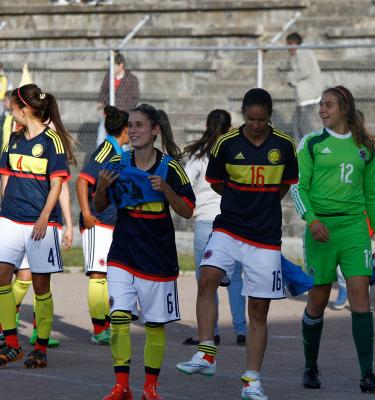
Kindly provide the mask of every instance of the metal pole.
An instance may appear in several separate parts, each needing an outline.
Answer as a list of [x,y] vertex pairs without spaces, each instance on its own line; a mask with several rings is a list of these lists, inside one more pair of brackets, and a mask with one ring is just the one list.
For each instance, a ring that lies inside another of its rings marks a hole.
[[132,30],[132,31],[129,32],[120,43],[118,47],[118,49],[121,49],[125,47],[125,46],[133,37],[143,26],[150,18],[150,15],[146,15]]
[[274,35],[269,44],[269,46],[271,46],[278,41],[283,34],[292,26],[301,15],[301,12],[297,12],[283,27],[281,31]]
[[115,73],[114,69],[115,59],[115,52],[114,50],[110,50],[109,55],[109,103],[111,106],[115,106]]
[[262,49],[258,49],[257,52],[257,86],[258,88],[262,88],[263,84],[263,51]]

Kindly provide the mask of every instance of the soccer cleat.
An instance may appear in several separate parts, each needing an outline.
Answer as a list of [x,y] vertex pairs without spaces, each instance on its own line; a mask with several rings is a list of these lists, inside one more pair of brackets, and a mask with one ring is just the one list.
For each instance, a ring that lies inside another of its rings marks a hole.
[[[55,348],[59,346],[60,345],[60,341],[56,339],[52,338],[49,338],[47,347],[50,348]],[[37,339],[37,335],[38,333],[36,327],[35,329],[34,327],[33,332],[30,338],[30,345],[34,346],[36,343]]]
[[336,310],[340,310],[345,308],[348,304],[347,291],[345,288],[341,287],[339,289],[337,298],[333,304],[333,308]]
[[190,361],[185,362],[181,362],[176,365],[176,368],[181,372],[185,373],[189,375],[195,374],[199,374],[207,376],[213,376],[216,371],[216,360],[212,363],[205,359],[205,353],[198,351],[192,358]]
[[96,335],[93,334],[91,338],[91,342],[92,344],[101,345],[110,345],[111,334],[109,330],[107,330],[109,329],[105,330]]
[[321,382],[319,378],[319,372],[317,368],[306,368],[304,372],[303,382],[303,386],[306,388],[313,389],[320,389],[321,383]]
[[362,392],[369,392],[373,393],[375,390],[375,377],[373,373],[372,372],[368,374],[365,377],[360,380],[360,388]]
[[19,360],[23,358],[24,354],[21,347],[17,349],[11,347],[7,345],[5,345],[0,351],[0,367],[5,366],[7,363],[12,362]]
[[28,354],[27,358],[24,363],[24,366],[29,369],[43,368],[47,366],[47,354],[43,352],[40,350],[35,350]]
[[160,397],[156,390],[156,386],[154,385],[149,385],[144,388],[144,389],[142,397],[142,400],[162,400],[162,397]]
[[268,400],[268,396],[265,394],[260,379],[255,379],[257,380],[253,380],[250,382],[245,382],[241,392],[241,396],[243,400]]
[[116,384],[108,395],[103,398],[103,400],[133,400],[132,392],[129,388],[125,388],[119,384]]

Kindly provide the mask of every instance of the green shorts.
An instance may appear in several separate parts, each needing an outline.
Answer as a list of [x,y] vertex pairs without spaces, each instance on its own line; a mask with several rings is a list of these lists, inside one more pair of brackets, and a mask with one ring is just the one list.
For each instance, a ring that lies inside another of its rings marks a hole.
[[354,276],[372,276],[371,244],[368,227],[365,215],[357,215],[354,216],[319,217],[320,221],[325,224],[329,232],[329,241],[325,243],[314,240],[308,227],[306,226],[304,248],[305,246],[305,267],[307,271],[314,279],[314,285],[329,284],[337,280],[336,268],[339,264],[343,274],[346,279]]

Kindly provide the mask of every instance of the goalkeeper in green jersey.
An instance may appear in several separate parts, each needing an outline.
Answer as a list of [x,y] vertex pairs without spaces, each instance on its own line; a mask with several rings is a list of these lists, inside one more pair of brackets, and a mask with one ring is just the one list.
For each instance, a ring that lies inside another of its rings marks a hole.
[[373,392],[375,388],[375,378],[372,367],[373,357],[373,317],[370,311],[369,284],[372,273],[371,245],[365,213],[366,211],[373,229],[375,224],[375,167],[374,148],[361,121],[356,112],[354,99],[350,91],[342,85],[324,90],[321,100],[319,112],[324,128],[305,136],[299,146],[298,159],[300,176],[299,183],[293,186],[292,195],[297,211],[306,222],[305,245],[305,260],[307,271],[314,277],[314,286],[309,292],[307,305],[303,316],[302,325],[305,359],[305,369],[303,383],[306,388],[318,389],[321,385],[317,363],[324,311],[328,303],[332,284],[337,279],[336,268],[339,264],[346,281],[352,316],[352,332],[357,351],[361,373],[360,387],[363,392]]

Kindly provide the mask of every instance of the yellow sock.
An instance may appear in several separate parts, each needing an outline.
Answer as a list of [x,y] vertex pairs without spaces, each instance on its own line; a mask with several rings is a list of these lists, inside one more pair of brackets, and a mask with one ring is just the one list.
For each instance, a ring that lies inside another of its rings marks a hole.
[[144,349],[144,362],[146,370],[149,369],[156,370],[160,370],[164,359],[166,344],[166,337],[165,332],[164,325],[160,325],[148,324],[146,322],[145,327],[146,339]]
[[104,299],[105,294],[105,290],[106,278],[102,279],[89,279],[88,288],[88,292],[87,296],[89,309],[90,314],[94,329],[94,334],[98,334],[105,329],[105,315],[106,307]]
[[21,304],[32,282],[31,280],[29,281],[25,281],[21,280],[17,277],[12,283],[12,288],[15,299],[16,306],[19,307]]
[[47,293],[42,295],[35,295],[35,314],[36,324],[38,331],[38,339],[49,339],[52,328],[53,316],[53,303],[52,292]]
[[108,284],[107,279],[105,279],[104,288],[104,292],[103,296],[104,306],[105,307],[104,310],[105,318],[108,319],[110,314],[109,299]]
[[3,331],[16,330],[16,304],[11,285],[7,285],[5,286],[0,286],[0,321]]
[[115,311],[111,313],[111,326],[112,330],[111,337],[111,347],[113,362],[114,366],[130,366],[131,351],[130,325],[132,318],[130,313],[122,311]]

